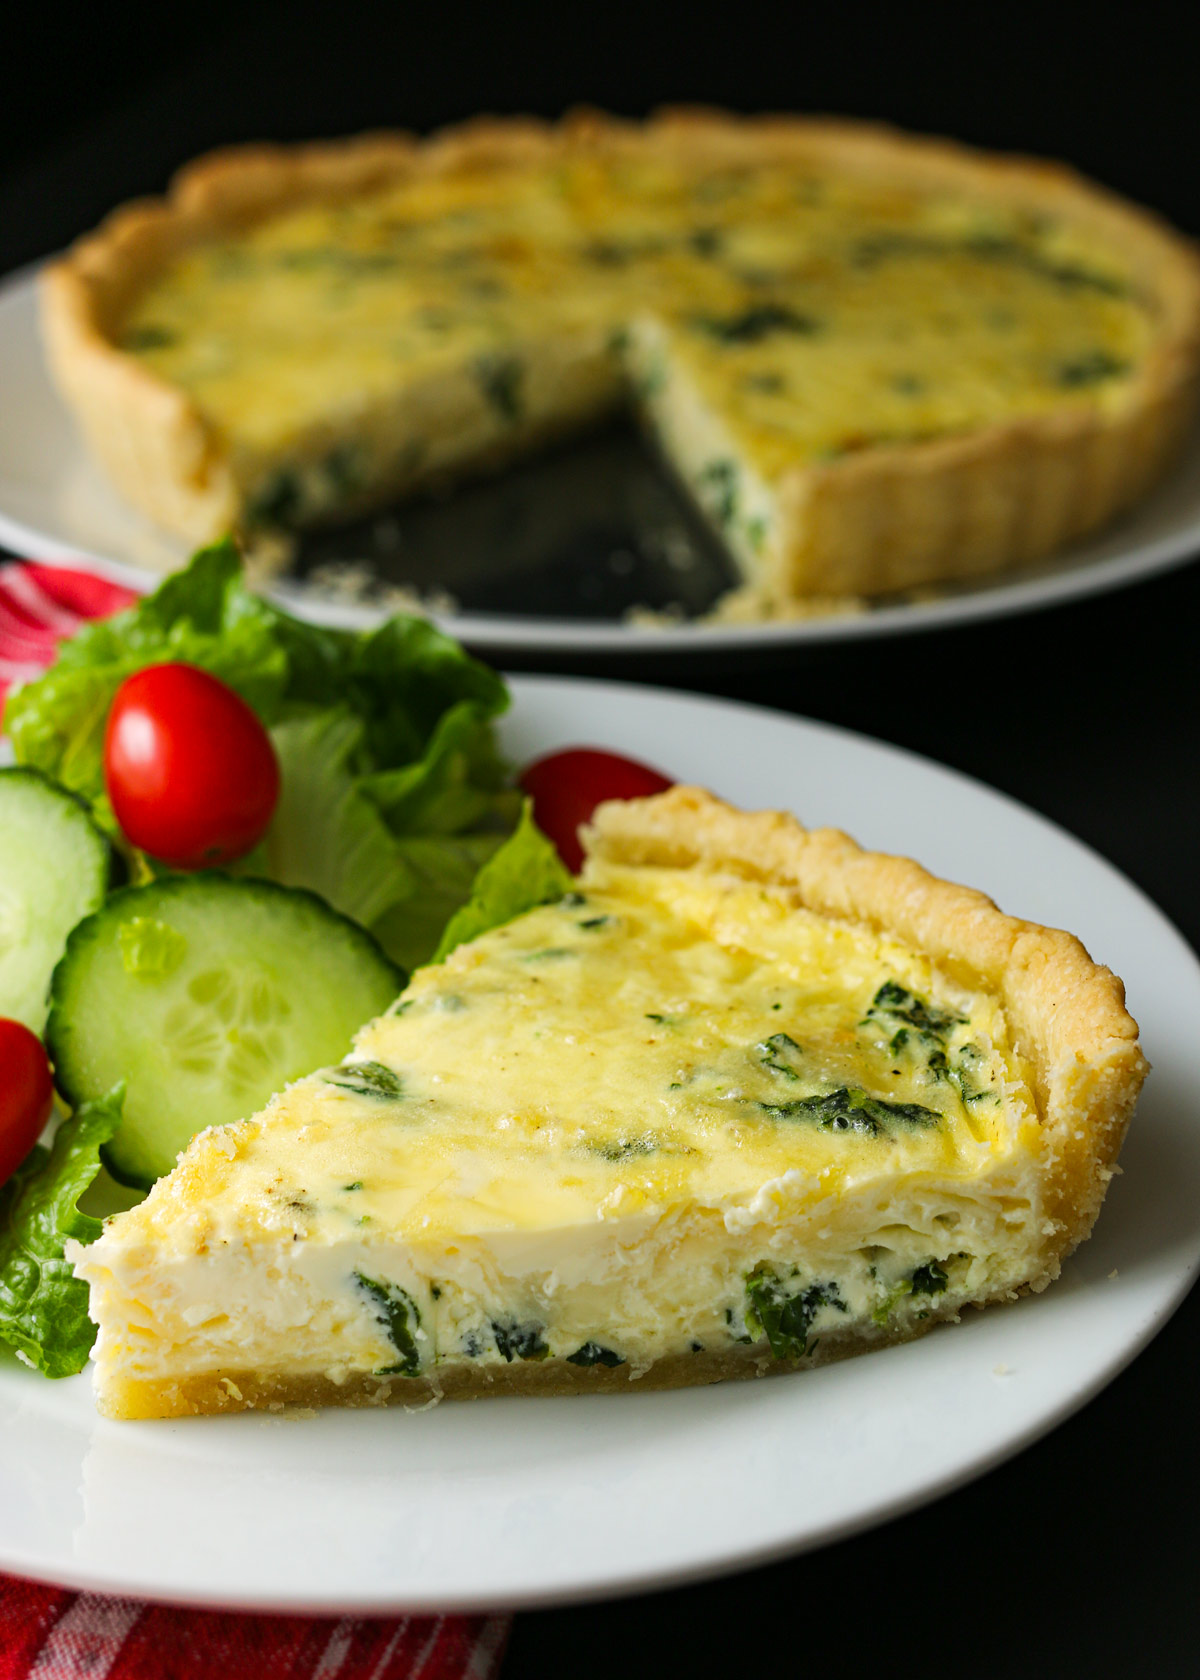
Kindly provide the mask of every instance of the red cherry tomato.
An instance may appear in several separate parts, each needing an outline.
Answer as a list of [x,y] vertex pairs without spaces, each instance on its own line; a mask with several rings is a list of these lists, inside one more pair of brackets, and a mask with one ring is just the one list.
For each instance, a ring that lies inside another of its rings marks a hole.
[[192,869],[225,864],[245,854],[261,839],[273,814],[279,791],[279,768],[269,736],[255,713],[232,689],[204,670],[179,662],[146,667],[125,680],[117,691],[108,718],[104,750],[105,782],[116,818],[130,842],[174,868]]
[[22,1023],[9,1019],[0,1019],[0,1186],[6,1182],[30,1153],[51,1113],[53,1097],[52,1077],[46,1053],[39,1039]]
[[673,785],[670,779],[644,764],[601,749],[571,747],[532,762],[519,776],[519,785],[532,798],[534,820],[555,845],[566,865],[574,874],[583,864],[583,850],[577,834],[580,826],[587,823],[598,805],[607,799],[628,799],[661,793]]

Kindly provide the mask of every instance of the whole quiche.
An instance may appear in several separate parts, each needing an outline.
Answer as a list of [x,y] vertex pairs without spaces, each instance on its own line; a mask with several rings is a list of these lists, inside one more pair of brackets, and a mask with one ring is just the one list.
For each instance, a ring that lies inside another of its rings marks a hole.
[[424,140],[392,133],[308,146],[233,148],[183,169],[166,198],[124,206],[45,274],[44,325],[53,373],[95,452],[124,496],[159,525],[197,542],[233,527],[250,539],[352,516],[522,454],[619,409],[632,409],[729,548],[745,583],[729,610],[763,618],[801,611],[812,596],[880,594],[1026,564],[1068,544],[1138,501],[1177,453],[1195,407],[1200,340],[1200,267],[1191,246],[1160,221],[1055,165],[995,156],[856,123],[671,110],[641,124],[580,112],[557,124],[485,119]]

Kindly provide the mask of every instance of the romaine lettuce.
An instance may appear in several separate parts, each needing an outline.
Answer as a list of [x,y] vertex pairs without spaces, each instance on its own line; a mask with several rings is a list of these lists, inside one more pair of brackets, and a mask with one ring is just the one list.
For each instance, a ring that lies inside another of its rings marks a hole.
[[[373,931],[395,962],[407,970],[428,959],[451,915],[470,893],[479,867],[505,842],[505,831],[497,820],[516,796],[504,801],[460,783],[459,810],[471,795],[470,817],[491,819],[487,830],[445,833],[432,826],[451,811],[454,794],[430,803],[431,833],[422,832],[420,807],[409,810],[407,828],[393,827],[371,795],[372,777],[355,776],[351,767],[362,755],[364,723],[347,710],[335,709],[288,720],[271,731],[282,771],[280,802],[263,845],[245,865],[245,873],[262,873],[286,885],[308,888]],[[412,768],[424,771],[433,753]]]
[[531,804],[526,802],[517,828],[478,873],[469,899],[454,915],[445,928],[433,959],[441,962],[455,947],[506,923],[526,911],[561,898],[572,888],[572,878],[549,840],[533,823]]
[[88,1244],[99,1236],[102,1222],[79,1211],[77,1202],[99,1172],[101,1149],[120,1123],[124,1087],[119,1087],[101,1101],[86,1104],[60,1126],[49,1149],[39,1145],[0,1190],[0,1340],[10,1343],[24,1360],[51,1378],[72,1375],[84,1367],[96,1333],[87,1313],[88,1287],[74,1276],[71,1264],[63,1256],[68,1238]]

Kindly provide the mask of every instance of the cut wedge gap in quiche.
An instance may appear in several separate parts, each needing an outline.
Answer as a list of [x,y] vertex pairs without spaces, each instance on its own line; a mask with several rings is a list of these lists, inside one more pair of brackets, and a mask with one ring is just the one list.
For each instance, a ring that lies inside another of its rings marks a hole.
[[97,1243],[70,1256],[91,1287],[98,1403],[109,1416],[140,1419],[296,1403],[372,1405],[462,1395],[669,1387],[792,1370],[908,1338],[976,1306],[1043,1289],[1094,1224],[1146,1069],[1120,982],[1070,935],[1004,916],[983,894],[938,880],[910,861],[866,852],[835,830],[808,831],[781,813],[743,814],[696,789],[599,808],[578,890],[473,941],[417,974],[396,1005],[360,1033],[350,1059],[290,1086],[253,1120],[202,1132],[143,1204],[110,1220]]

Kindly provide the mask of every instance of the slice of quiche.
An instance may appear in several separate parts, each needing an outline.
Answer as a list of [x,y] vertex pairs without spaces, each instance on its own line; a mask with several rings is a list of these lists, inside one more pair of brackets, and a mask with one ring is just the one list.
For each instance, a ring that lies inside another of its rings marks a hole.
[[190,165],[164,200],[129,205],[47,271],[43,311],[51,366],[96,455],[128,498],[160,524],[201,542],[236,524],[251,536],[345,517],[531,450],[542,440],[626,407],[635,412],[727,545],[745,581],[737,611],[783,615],[817,596],[893,591],[1033,560],[1093,529],[1143,494],[1176,452],[1194,411],[1200,356],[1200,268],[1190,247],[1153,218],[1056,167],[987,155],[862,124],[673,112],[639,125],[581,113],[559,125],[482,121],[419,143],[401,134],[300,148],[238,148]]
[[91,1289],[98,1405],[112,1417],[141,1418],[298,1403],[380,1404],[441,1396],[673,1386],[794,1369],[908,1338],[963,1310],[1045,1287],[1096,1218],[1146,1068],[1119,981],[1070,935],[1006,917],[986,897],[777,813],[741,814],[699,790],[677,789],[654,799],[601,806],[578,890],[476,940],[419,973],[394,1007],[362,1032],[350,1059],[287,1088],[254,1120],[201,1133],[143,1204],[110,1220],[98,1242],[72,1256]]

